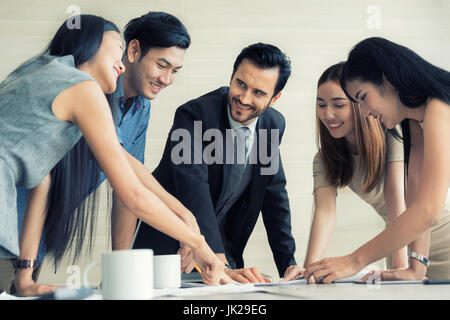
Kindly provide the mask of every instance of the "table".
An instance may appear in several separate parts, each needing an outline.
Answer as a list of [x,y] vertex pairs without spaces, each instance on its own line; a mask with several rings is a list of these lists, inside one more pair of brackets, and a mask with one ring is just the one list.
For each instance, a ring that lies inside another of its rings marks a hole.
[[395,284],[389,285],[377,284],[369,285],[365,284],[343,283],[337,284],[322,284],[300,285],[291,288],[285,287],[277,287],[269,289],[271,293],[285,296],[294,297],[297,299],[318,300],[450,300],[450,285],[434,285],[412,284]]
[[450,300],[450,285],[399,284],[385,285],[372,284],[374,285],[347,283],[339,283],[335,284],[320,284],[296,285],[273,287],[261,287],[261,291],[244,293],[220,294],[203,295],[195,296],[159,297],[156,299],[165,300]]
[[[159,297],[153,302],[162,303],[164,310],[170,309],[174,318],[181,319],[197,319],[196,316],[214,319],[257,319],[283,319],[295,318],[291,315],[301,315],[307,310],[312,311],[321,317],[329,316],[335,318],[338,314],[347,318],[350,314],[359,315],[365,318],[378,314],[383,316],[398,313],[400,319],[431,317],[432,312],[442,312],[450,299],[450,285],[397,284],[389,285],[374,285],[347,283],[337,283],[335,284],[304,284],[274,287],[260,287],[265,291],[224,294],[217,294],[193,296]],[[442,300],[439,304],[431,300]]]

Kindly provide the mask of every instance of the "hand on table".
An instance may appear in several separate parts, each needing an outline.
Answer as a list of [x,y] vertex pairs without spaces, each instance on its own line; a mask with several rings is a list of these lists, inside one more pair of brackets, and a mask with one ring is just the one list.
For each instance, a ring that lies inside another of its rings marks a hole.
[[18,295],[24,297],[31,296],[35,296],[47,294],[53,292],[60,287],[57,286],[42,284],[38,284],[32,280],[31,275],[29,277],[25,276],[20,277],[17,273],[15,282],[16,290]]
[[305,269],[303,268],[301,268],[297,265],[292,265],[287,268],[286,268],[283,279],[280,280],[280,282],[284,282],[294,280],[299,278],[304,275],[305,271]]
[[354,256],[351,254],[346,256],[330,258],[326,258],[308,265],[306,268],[304,276],[308,281],[308,283],[330,283],[336,280],[342,279],[356,274],[362,270],[363,266],[360,266]]
[[181,265],[181,272],[184,272],[188,274],[193,270],[196,264],[196,262],[194,259],[194,255],[192,250],[189,246],[181,244],[179,249],[177,253],[178,254],[180,255]]
[[225,269],[225,273],[233,280],[240,283],[266,283],[271,282],[271,280],[263,276],[256,267],[251,267],[253,268],[231,269]]
[[195,261],[202,271],[201,275],[205,284],[211,285],[215,285],[231,283],[234,281],[225,273],[225,266],[223,262],[216,256],[207,244],[205,240],[202,245],[198,248],[192,249],[193,256],[193,260]]
[[[385,270],[381,271],[379,281],[388,281],[409,280],[427,280],[428,278],[424,276],[423,272],[416,270],[410,267],[405,269]],[[368,281],[371,277],[373,278],[376,271],[372,270],[361,279],[363,281]]]
[[[180,243],[180,248],[177,253],[181,258],[181,272],[190,273],[193,269],[195,267],[196,263],[194,259],[194,255],[191,247]],[[184,211],[180,216],[183,221],[187,224],[190,229],[196,233],[200,234],[200,230],[198,224],[194,215],[189,211]]]

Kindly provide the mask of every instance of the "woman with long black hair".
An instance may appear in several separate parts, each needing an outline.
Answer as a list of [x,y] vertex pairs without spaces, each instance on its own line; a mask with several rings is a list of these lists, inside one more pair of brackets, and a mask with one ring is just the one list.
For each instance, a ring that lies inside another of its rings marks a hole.
[[[314,210],[307,252],[304,263],[304,267],[321,259],[327,247],[337,219],[336,199],[341,189],[347,186],[375,210],[387,225],[399,215],[405,208],[403,182],[403,148],[401,142],[390,135],[386,135],[385,131],[376,119],[364,117],[363,113],[359,105],[348,98],[340,86],[340,81],[345,62],[340,62],[327,68],[319,78],[317,86],[316,119],[316,133],[318,149],[313,161],[313,176]],[[403,268],[408,266],[405,247],[388,256],[387,263],[388,268]],[[303,269],[297,268],[283,280],[289,280],[301,276]],[[312,283],[316,280],[312,276],[308,281]],[[344,215],[345,211],[338,213]]]
[[[115,91],[117,78],[124,70],[122,59],[124,44],[116,26],[100,17],[89,15],[80,15],[80,28],[71,28],[64,22],[51,42],[63,43],[61,52],[50,52],[30,59],[13,71],[0,85],[0,256],[8,258],[18,257],[16,267],[22,271],[32,270],[47,210],[33,210],[43,206],[30,201],[23,223],[19,247],[16,201],[16,186],[32,189],[30,197],[42,186],[48,188],[50,181],[48,174],[53,167],[83,136],[87,145],[81,146],[80,153],[92,151],[92,156],[84,157],[90,160],[95,159],[126,207],[142,220],[192,248],[194,256],[204,271],[203,276],[206,283],[218,283],[222,278],[224,267],[207,245],[202,235],[191,228],[177,216],[142,182],[147,171],[142,164],[123,152],[116,135],[110,108],[104,94]],[[47,252],[58,258],[70,246],[75,236],[77,242],[83,239],[86,215],[68,216],[62,229],[57,216],[45,222],[48,232],[46,237]],[[55,289],[32,282],[30,273],[27,281],[18,284],[18,292],[23,295],[41,294]],[[87,166],[96,165],[95,161],[86,161]],[[82,58],[76,61],[75,56]]]
[[[351,99],[360,104],[366,116],[373,116],[383,123],[388,129],[394,131],[396,125],[401,123],[404,145],[407,183],[406,188],[406,210],[376,237],[347,256],[323,259],[307,267],[305,277],[313,277],[327,283],[355,274],[367,265],[384,257],[422,236],[440,222],[439,230],[432,229],[439,238],[439,256],[434,257],[441,278],[450,278],[449,264],[450,258],[450,202],[448,198],[448,192],[450,181],[450,150],[448,142],[450,138],[450,73],[431,64],[409,49],[382,38],[369,38],[359,43],[351,50],[341,78],[341,86]],[[409,270],[397,270],[381,273],[382,279],[402,279]],[[410,257],[428,266],[429,256],[411,253]]]

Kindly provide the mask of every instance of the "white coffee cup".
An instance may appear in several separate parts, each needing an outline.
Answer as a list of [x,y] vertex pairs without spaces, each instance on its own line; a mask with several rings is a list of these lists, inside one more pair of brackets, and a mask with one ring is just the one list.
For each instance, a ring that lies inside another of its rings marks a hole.
[[154,255],[154,287],[159,289],[164,288],[179,288],[181,285],[181,266],[180,255],[176,254],[170,255]]
[[[136,249],[134,250],[118,250],[102,254],[101,262],[102,267],[102,286],[101,291],[104,300],[144,300],[153,298],[153,251],[150,249]],[[87,288],[89,285],[87,277],[90,269],[96,265],[101,264],[97,261],[87,266],[83,275],[84,284]]]

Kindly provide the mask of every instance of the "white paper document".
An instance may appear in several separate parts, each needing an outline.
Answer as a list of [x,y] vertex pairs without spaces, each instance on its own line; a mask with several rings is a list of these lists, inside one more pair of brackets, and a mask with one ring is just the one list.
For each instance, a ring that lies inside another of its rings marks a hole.
[[[307,280],[302,277],[301,278],[294,280],[283,282],[260,283],[255,283],[254,286],[257,287],[274,287],[281,286],[298,285],[302,285],[307,284]],[[355,281],[360,281],[360,279],[366,275],[370,270],[366,269],[365,269],[353,276],[334,281],[336,283],[352,283]]]
[[85,288],[77,289],[63,288],[59,288],[54,292],[50,295],[46,295],[26,297],[21,297],[13,295],[3,292],[0,295],[0,300],[35,300],[39,299],[54,300],[97,300],[102,299],[101,294],[91,289]]
[[359,280],[353,281],[353,283],[358,284],[375,284],[386,285],[405,284],[423,284],[423,281],[419,280],[402,280],[390,281],[386,281],[378,280],[374,279],[371,283],[371,281],[363,281]]
[[264,291],[262,288],[255,287],[253,283],[245,284],[230,283],[230,284],[214,286],[206,286],[187,288],[163,289],[154,289],[154,297],[171,296],[189,296],[208,295],[223,294],[238,293]]
[[0,300],[35,300],[39,297],[20,297],[8,294],[9,293],[3,292],[0,295]]
[[355,281],[358,281],[366,275],[372,269],[364,269],[355,275],[349,277],[334,281],[336,283],[351,283]]
[[254,286],[257,287],[264,287],[283,286],[296,285],[303,284],[307,284],[307,280],[302,278],[300,279],[299,279],[283,282],[279,282],[261,283],[255,283]]

